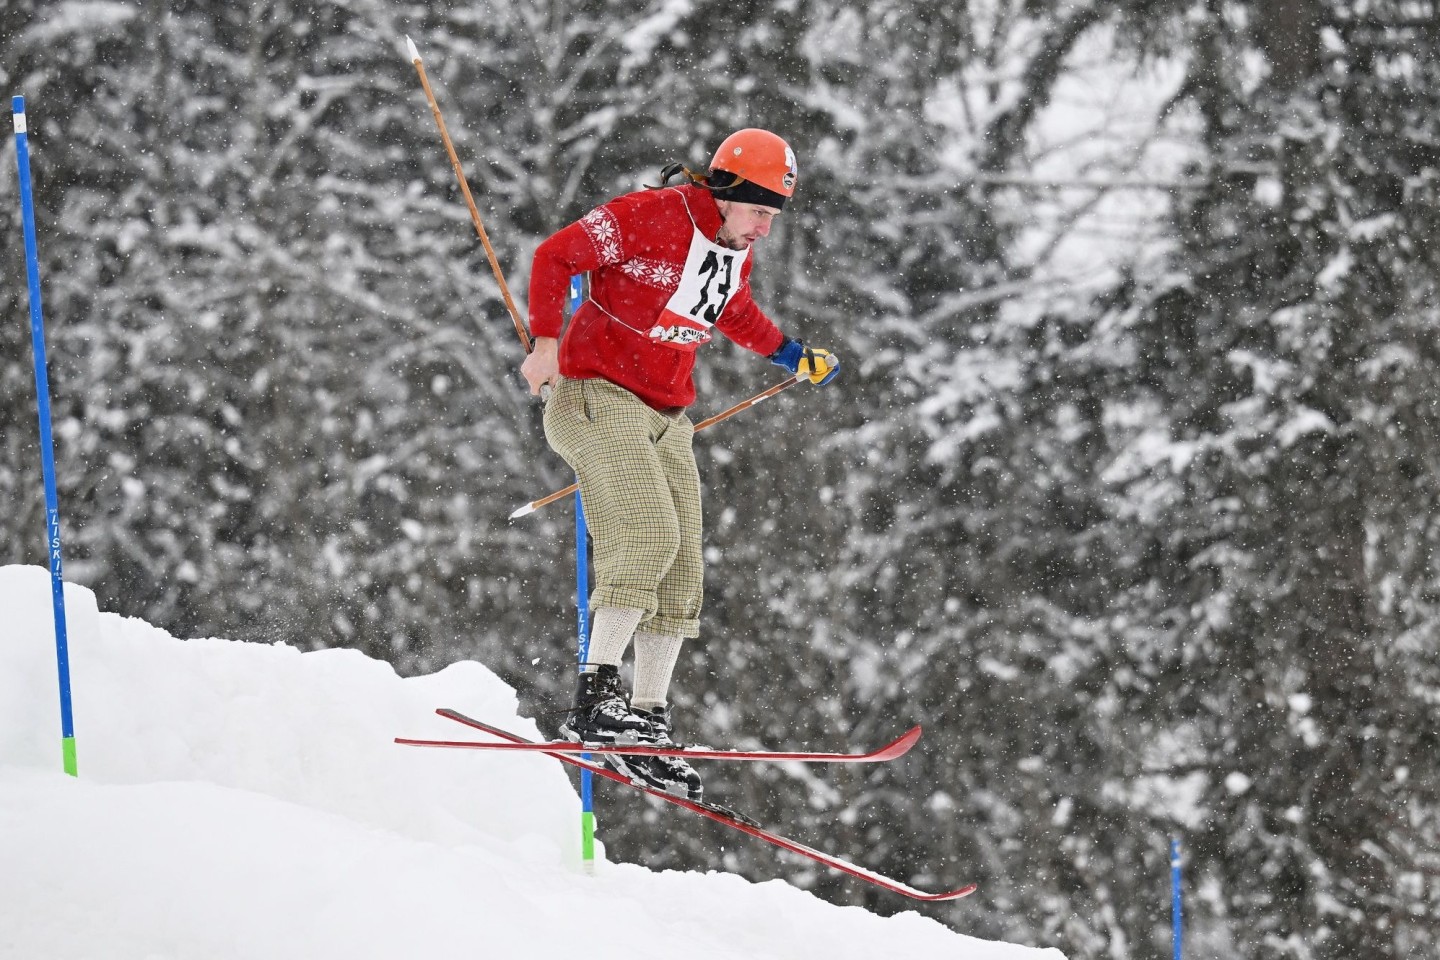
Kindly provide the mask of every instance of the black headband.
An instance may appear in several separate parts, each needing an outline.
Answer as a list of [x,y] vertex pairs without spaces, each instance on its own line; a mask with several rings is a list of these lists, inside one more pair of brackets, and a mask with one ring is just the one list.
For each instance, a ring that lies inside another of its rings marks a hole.
[[781,209],[785,205],[786,197],[750,181],[742,179],[729,171],[713,170],[709,177],[709,184],[714,196],[718,200],[761,205]]

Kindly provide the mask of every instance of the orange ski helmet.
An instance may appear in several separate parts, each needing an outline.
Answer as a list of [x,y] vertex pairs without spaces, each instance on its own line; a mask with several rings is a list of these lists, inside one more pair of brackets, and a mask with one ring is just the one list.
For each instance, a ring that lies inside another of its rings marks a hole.
[[774,133],[759,128],[746,128],[733,133],[721,143],[710,164],[710,183],[717,199],[782,208],[787,198],[793,195],[798,173],[795,154],[786,142]]

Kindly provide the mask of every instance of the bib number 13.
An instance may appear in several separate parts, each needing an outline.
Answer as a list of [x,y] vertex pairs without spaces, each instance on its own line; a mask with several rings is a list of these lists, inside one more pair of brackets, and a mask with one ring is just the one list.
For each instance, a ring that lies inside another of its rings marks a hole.
[[710,242],[696,228],[692,235],[692,240],[678,285],[647,334],[652,341],[674,349],[691,351],[711,339],[710,329],[718,321],[731,298],[742,284],[742,274],[748,250],[734,251]]
[[707,251],[698,271],[699,289],[698,299],[688,312],[691,317],[697,317],[710,324],[715,323],[725,306],[733,287],[734,256],[711,249]]

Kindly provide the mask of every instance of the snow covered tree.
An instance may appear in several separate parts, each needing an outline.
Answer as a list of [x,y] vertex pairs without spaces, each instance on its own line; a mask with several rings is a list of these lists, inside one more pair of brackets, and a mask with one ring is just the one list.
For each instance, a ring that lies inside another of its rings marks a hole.
[[[1139,308],[1132,368],[1161,423],[1131,437],[1123,487],[1153,548],[1151,584],[1132,594],[1126,616],[1150,622],[1169,649],[1150,663],[1159,694],[1140,706],[1166,734],[1149,754],[1158,767],[1195,775],[1197,868],[1223,891],[1208,918],[1194,921],[1215,950],[1246,957],[1409,957],[1434,940],[1433,875],[1426,850],[1434,847],[1434,746],[1440,727],[1433,702],[1436,652],[1428,600],[1436,574],[1428,550],[1436,510],[1427,374],[1433,350],[1435,253],[1434,36],[1416,5],[1371,4],[1363,11],[1313,2],[1266,13],[1254,5],[1255,35],[1227,31],[1218,20],[1204,48],[1218,54],[1196,85],[1213,165],[1210,186],[1186,204],[1179,228],[1182,274],[1131,304]],[[1247,49],[1264,53],[1269,69],[1255,74],[1237,67]],[[1292,29],[1277,31],[1265,24],[1282,13]]]

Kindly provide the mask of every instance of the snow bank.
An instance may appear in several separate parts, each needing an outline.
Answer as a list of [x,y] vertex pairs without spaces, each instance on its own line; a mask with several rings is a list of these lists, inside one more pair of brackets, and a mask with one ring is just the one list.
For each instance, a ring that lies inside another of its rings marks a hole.
[[345,649],[313,652],[215,639],[178,640],[143,622],[100,612],[90,590],[66,585],[79,779],[60,773],[60,721],[48,571],[11,565],[0,574],[0,958],[179,960],[395,958],[464,952],[465,956],[627,958],[638,954],[631,934],[644,927],[656,953],[682,952],[692,960],[720,958],[951,956],[977,960],[1064,960],[1060,954],[962,937],[914,911],[889,919],[830,905],[779,880],[755,884],[727,874],[655,873],[640,866],[602,862],[593,877],[578,870],[578,800],[560,765],[543,757],[461,754],[396,746],[393,736],[455,737],[454,725],[433,715],[434,707],[448,704],[537,737],[534,724],[517,716],[514,692],[480,664],[461,663],[427,677],[401,679],[386,665]]

